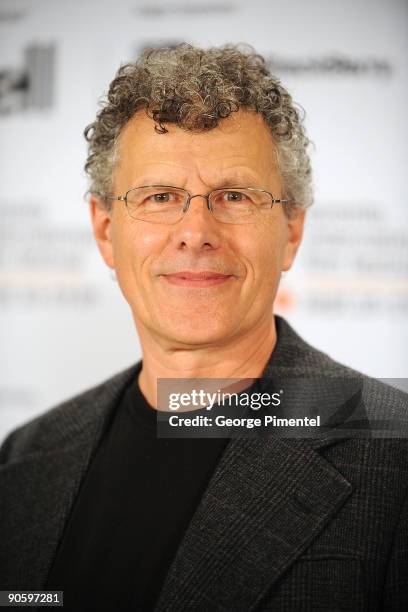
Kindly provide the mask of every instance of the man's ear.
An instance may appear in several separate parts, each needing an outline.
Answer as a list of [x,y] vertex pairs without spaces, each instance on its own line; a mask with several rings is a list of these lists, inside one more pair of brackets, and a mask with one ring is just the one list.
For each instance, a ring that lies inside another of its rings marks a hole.
[[285,246],[282,264],[282,271],[287,271],[291,268],[302,239],[305,219],[306,211],[298,209],[295,209],[287,219],[287,241]]
[[92,194],[89,201],[91,220],[93,228],[93,233],[97,243],[100,252],[107,266],[114,269],[114,264],[112,240],[111,236],[112,230],[112,220],[111,213],[105,208],[103,203]]

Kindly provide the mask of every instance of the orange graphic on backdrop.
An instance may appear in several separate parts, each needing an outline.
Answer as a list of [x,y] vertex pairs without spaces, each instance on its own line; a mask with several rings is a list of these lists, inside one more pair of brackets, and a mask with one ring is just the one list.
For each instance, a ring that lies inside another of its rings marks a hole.
[[294,310],[296,305],[295,294],[290,290],[286,288],[279,290],[276,297],[274,305],[275,306],[274,310],[277,312],[286,313],[290,312]]

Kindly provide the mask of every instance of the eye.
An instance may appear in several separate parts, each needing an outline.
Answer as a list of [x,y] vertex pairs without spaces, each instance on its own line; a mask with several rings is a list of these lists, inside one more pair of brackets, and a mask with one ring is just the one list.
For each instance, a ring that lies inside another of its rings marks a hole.
[[224,188],[226,189],[215,190],[212,194],[212,205],[225,209],[243,210],[247,211],[247,210],[251,209],[253,202],[251,195],[246,190],[237,188]]
[[174,200],[174,194],[173,194],[169,192],[164,192],[160,193],[156,193],[150,196],[150,200],[156,203],[167,203],[172,201],[172,197]]
[[223,194],[223,198],[225,201],[232,202],[242,202],[246,200],[247,198],[245,194],[241,192],[235,191],[225,191]]

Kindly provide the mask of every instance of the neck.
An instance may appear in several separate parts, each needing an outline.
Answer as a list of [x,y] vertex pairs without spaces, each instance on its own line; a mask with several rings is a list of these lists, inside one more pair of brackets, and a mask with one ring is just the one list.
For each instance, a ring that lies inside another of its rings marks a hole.
[[157,379],[162,378],[256,378],[260,377],[266,365],[275,346],[277,337],[274,316],[272,315],[245,334],[222,346],[206,347],[182,348],[170,342],[153,336],[144,328],[138,326],[143,358],[141,371],[139,375],[139,383],[142,393],[151,406],[157,408]]

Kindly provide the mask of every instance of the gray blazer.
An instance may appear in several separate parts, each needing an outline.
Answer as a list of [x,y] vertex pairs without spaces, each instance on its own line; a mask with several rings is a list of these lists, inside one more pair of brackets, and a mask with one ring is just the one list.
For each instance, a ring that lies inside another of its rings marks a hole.
[[[346,438],[335,428],[319,432],[312,438],[231,439],[226,448],[184,536],[167,576],[155,612],[173,611],[238,612],[261,611],[265,612],[408,611],[408,444],[405,438]],[[44,586],[75,497],[100,438],[104,422],[114,410],[125,387],[135,377],[135,365],[103,383],[55,407],[10,433],[0,450],[0,589],[38,590]],[[358,376],[363,383],[360,404],[372,414],[385,409],[389,415],[407,413],[407,395],[346,368],[305,343],[284,320],[277,316],[278,342],[262,378],[267,384],[272,375],[295,377],[319,377]],[[301,385],[299,391],[303,402],[309,402],[314,390]]]

